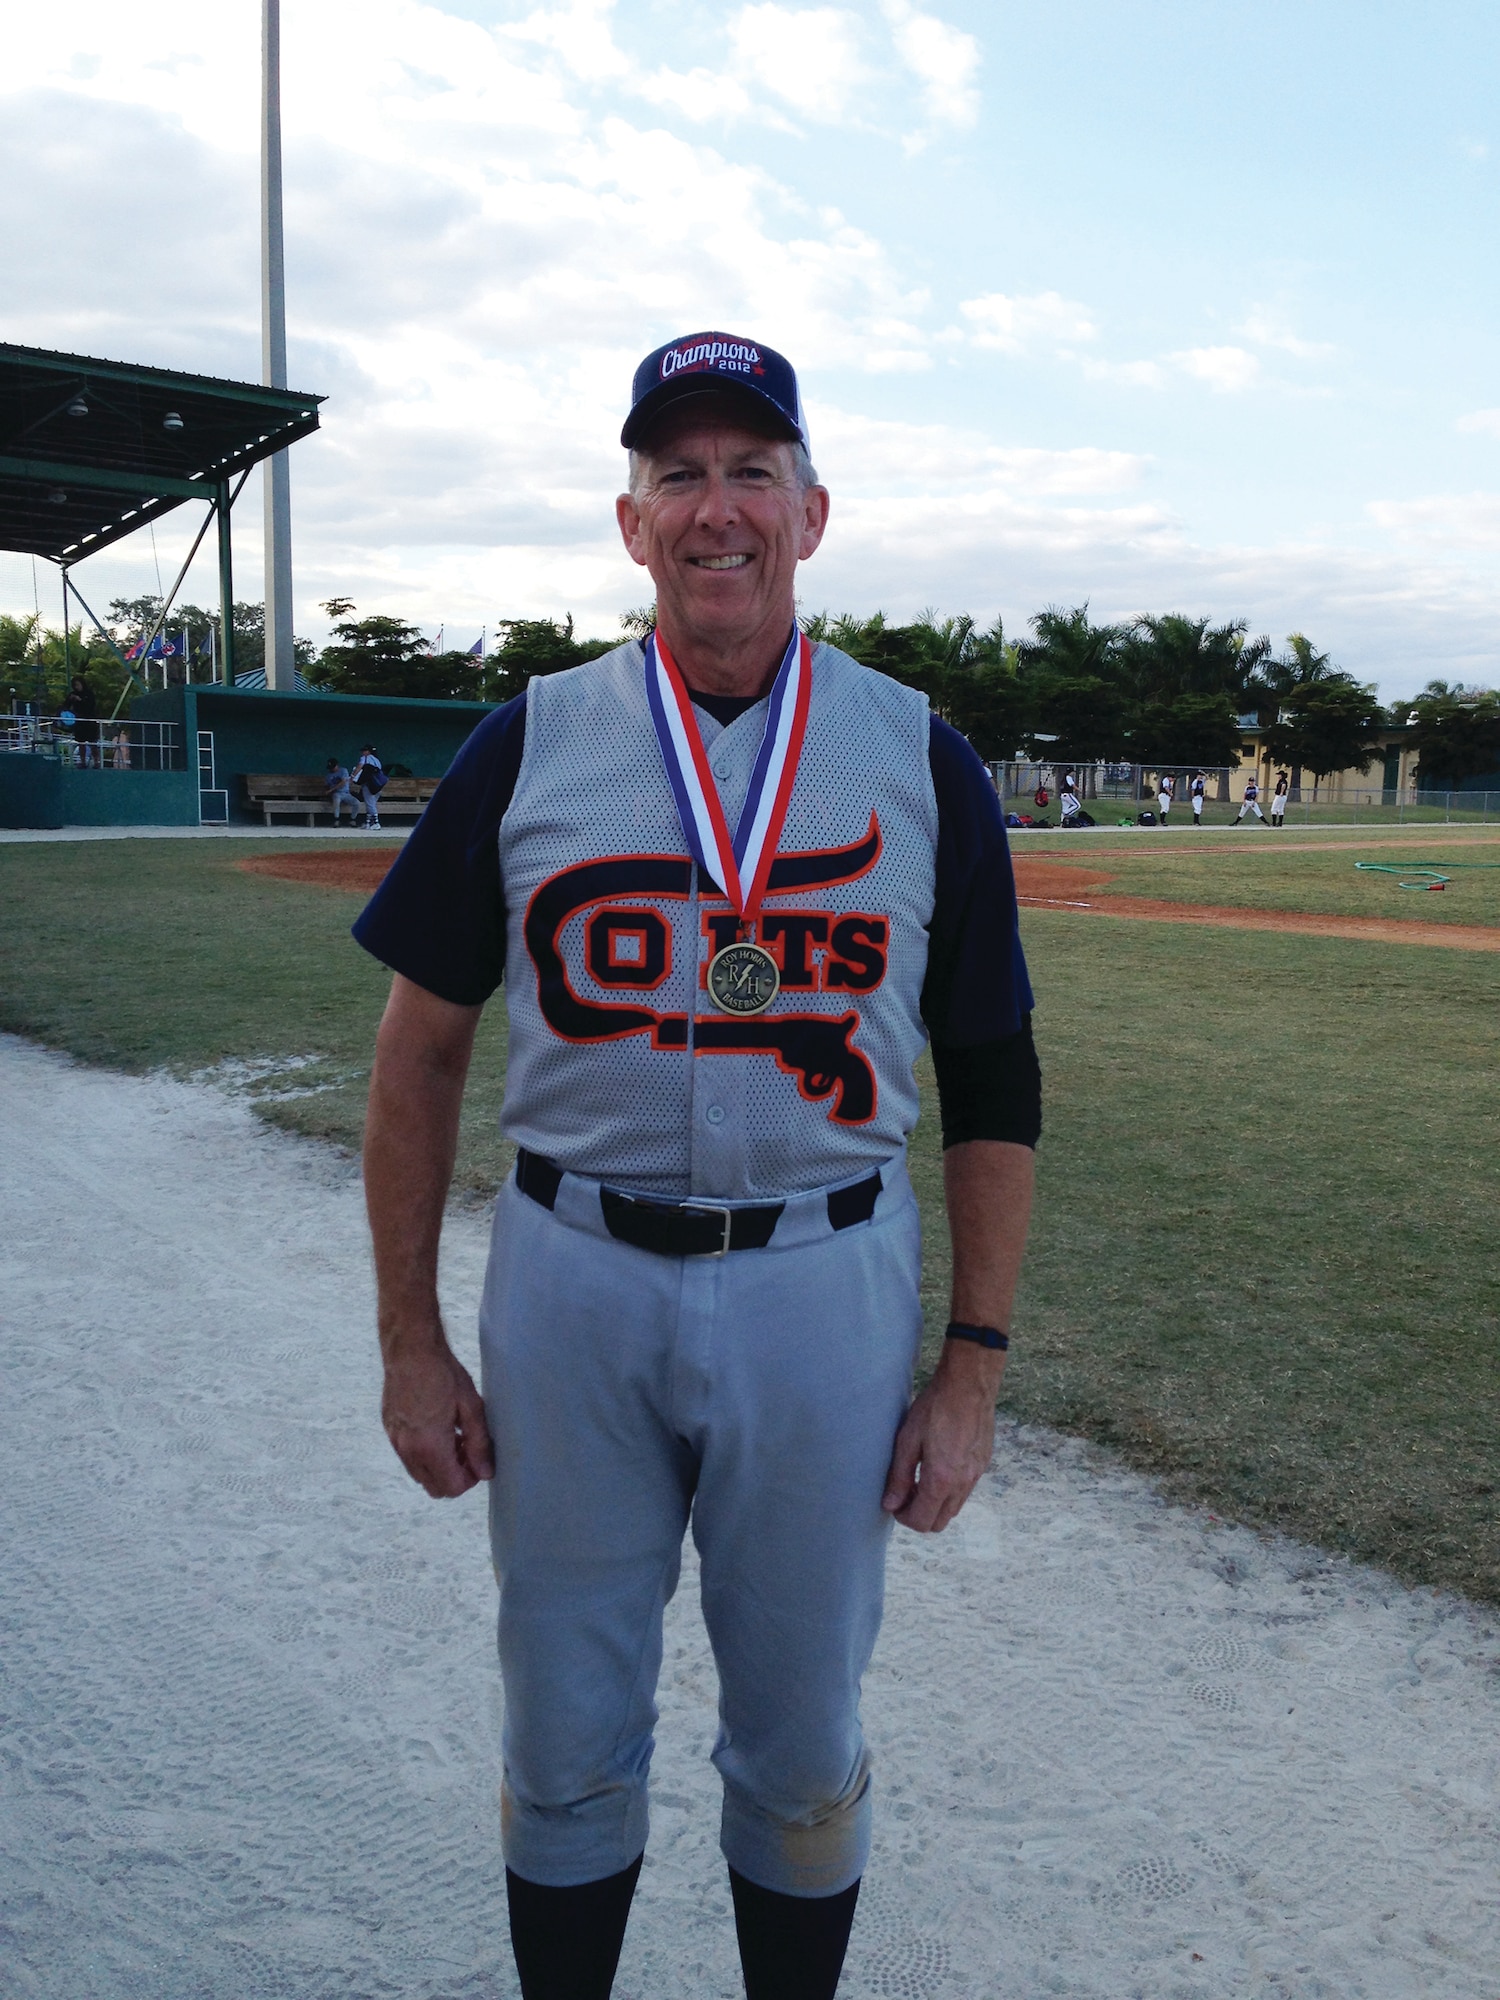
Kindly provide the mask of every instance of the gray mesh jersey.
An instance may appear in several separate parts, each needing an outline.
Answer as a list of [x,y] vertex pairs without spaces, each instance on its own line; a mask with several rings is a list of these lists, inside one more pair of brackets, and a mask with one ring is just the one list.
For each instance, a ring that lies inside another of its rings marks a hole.
[[[813,649],[811,702],[802,757],[756,934],[781,965],[781,992],[764,1015],[742,1019],[719,1014],[703,990],[708,957],[733,935],[733,913],[711,883],[697,884],[648,709],[641,645],[633,642],[595,661],[529,683],[524,759],[498,835],[507,909],[510,1040],[502,1124],[507,1136],[570,1170],[633,1190],[733,1200],[790,1193],[843,1181],[899,1152],[918,1114],[912,1067],[926,1040],[920,1009],[933,904],[937,813],[929,762],[929,718],[925,698],[823,644]],[[736,824],[765,724],[763,701],[724,728],[695,710],[730,827]]]

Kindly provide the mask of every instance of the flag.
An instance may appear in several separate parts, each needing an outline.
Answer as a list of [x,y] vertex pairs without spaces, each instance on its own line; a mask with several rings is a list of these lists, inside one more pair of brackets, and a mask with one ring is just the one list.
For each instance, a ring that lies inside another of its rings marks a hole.
[[483,659],[484,655],[485,639],[485,631],[480,636],[468,650],[468,657]]
[[197,650],[200,657],[212,657],[215,650],[215,636],[212,626],[206,630],[203,638],[199,644]]

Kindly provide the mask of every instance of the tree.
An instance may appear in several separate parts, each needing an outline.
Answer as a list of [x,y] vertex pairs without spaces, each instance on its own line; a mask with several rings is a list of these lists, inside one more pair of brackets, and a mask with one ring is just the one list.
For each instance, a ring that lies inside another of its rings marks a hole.
[[475,699],[480,695],[481,662],[463,653],[430,654],[429,643],[416,626],[381,614],[357,619],[352,602],[335,598],[322,607],[336,616],[334,631],[343,644],[327,647],[306,670],[308,681],[336,693],[440,699]]
[[1466,779],[1500,771],[1500,693],[1433,681],[1418,695],[1411,707],[1411,741],[1419,754],[1419,779],[1423,786],[1457,788]]
[[908,625],[890,624],[881,611],[864,620],[853,615],[814,614],[802,622],[810,641],[829,643],[859,662],[925,693],[933,711],[965,735],[983,758],[1012,756],[1026,726],[1026,696],[1020,678],[1018,649],[1006,644],[1000,620],[983,632],[967,613],[941,620],[929,609]]
[[[496,628],[504,637],[487,662],[483,681],[485,698],[502,703],[521,694],[532,676],[551,674],[598,657],[614,649],[619,642],[613,639],[576,639],[573,616],[569,613],[562,625],[547,619],[503,619]],[[627,618],[651,621],[643,628],[648,632],[654,624],[654,612],[626,613]]]
[[1118,626],[1092,624],[1086,603],[1068,610],[1052,605],[1031,620],[1034,638],[1019,645],[1019,665],[1029,703],[1028,739],[1034,755],[1045,752],[1058,761],[1088,762],[1127,754],[1127,710],[1120,655],[1124,631]]
[[1263,743],[1274,759],[1291,766],[1299,774],[1304,765],[1318,779],[1349,768],[1365,772],[1373,762],[1381,735],[1389,727],[1386,713],[1371,688],[1358,683],[1346,674],[1333,674],[1295,688],[1280,706],[1278,721],[1263,732]]
[[[1287,649],[1282,655],[1265,657],[1259,662],[1247,695],[1262,728],[1275,727],[1283,704],[1302,687],[1349,679],[1331,660],[1329,653],[1319,652],[1307,636],[1297,631],[1288,635]],[[1295,754],[1288,759],[1292,797],[1301,795],[1302,765]]]
[[53,710],[62,704],[71,674],[83,674],[103,714],[113,713],[122,688],[129,685],[129,678],[104,640],[80,623],[69,630],[66,647],[61,628],[39,628],[35,616],[17,618],[0,615],[0,691],[8,700],[36,701]]
[[1171,614],[1139,618],[1122,643],[1121,658],[1130,700],[1130,750],[1134,761],[1158,767],[1172,765],[1223,766],[1237,761],[1240,733],[1239,720],[1256,670],[1271,650],[1268,637],[1248,638],[1246,620],[1234,620],[1215,626],[1208,619]]

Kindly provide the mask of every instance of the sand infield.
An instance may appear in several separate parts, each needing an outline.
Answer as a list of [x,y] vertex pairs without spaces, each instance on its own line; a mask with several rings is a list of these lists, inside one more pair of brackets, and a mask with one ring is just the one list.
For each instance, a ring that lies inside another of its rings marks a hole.
[[[110,1075],[0,1037],[0,1123],[26,1141],[0,1150],[6,1393],[0,1400],[0,1745],[0,1989],[23,2000],[514,2000],[498,1839],[498,1680],[483,1500],[434,1505],[400,1471],[381,1433],[368,1249],[354,1163],[268,1128],[221,1087]],[[1492,1612],[1164,1502],[1145,1481],[1082,1444],[1006,1427],[994,1469],[948,1534],[894,1540],[886,1622],[863,1704],[875,1765],[878,1833],[840,2000],[1495,2000],[1500,1810],[1500,1655]],[[717,1692],[690,1550],[668,1617],[650,1847],[616,2000],[732,2000],[739,1992],[711,1766]],[[444,1233],[444,1306],[459,1350],[470,1357],[488,1233],[483,1215],[458,1211]]]
[[[1022,904],[1102,917],[1423,946],[1482,952],[1500,952],[1500,928],[1426,921],[1192,904],[1119,894],[1090,895],[1118,878],[1107,867],[1021,855],[1014,856],[1018,895]],[[373,894],[394,859],[395,851],[381,847],[255,856],[235,864],[242,870],[270,878],[364,894]]]

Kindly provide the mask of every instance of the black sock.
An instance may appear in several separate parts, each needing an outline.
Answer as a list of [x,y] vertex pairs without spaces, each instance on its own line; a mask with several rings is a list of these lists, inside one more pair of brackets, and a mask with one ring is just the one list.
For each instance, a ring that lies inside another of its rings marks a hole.
[[859,1881],[841,1893],[823,1898],[801,1898],[761,1888],[730,1868],[729,1873],[747,2000],[833,2000],[846,1952],[860,1887]]
[[512,1945],[524,2000],[609,2000],[643,1856],[618,1874],[572,1887],[549,1887],[526,1881],[507,1868],[506,1879]]

